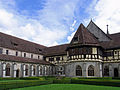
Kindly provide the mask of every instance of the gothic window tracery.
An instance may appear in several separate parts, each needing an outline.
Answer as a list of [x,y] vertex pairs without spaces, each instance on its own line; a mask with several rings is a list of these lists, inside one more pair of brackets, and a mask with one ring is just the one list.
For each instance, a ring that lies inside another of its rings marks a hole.
[[6,74],[4,75],[9,76],[10,76],[10,64],[9,63],[7,64],[5,70],[6,68]]
[[94,66],[92,65],[91,64],[88,68],[88,76],[94,76]]
[[77,65],[76,68],[76,76],[82,76],[82,69],[80,65]]

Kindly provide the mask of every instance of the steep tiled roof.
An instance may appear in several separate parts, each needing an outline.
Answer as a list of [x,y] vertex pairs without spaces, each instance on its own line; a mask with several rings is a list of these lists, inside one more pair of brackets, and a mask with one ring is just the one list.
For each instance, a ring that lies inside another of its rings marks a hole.
[[45,46],[41,45],[28,41],[22,39],[9,35],[5,34],[0,32],[0,47],[9,48],[10,49],[17,50],[25,52],[35,53],[39,54],[43,54],[43,48],[44,50]]
[[77,43],[80,45],[93,45],[98,46],[99,44],[99,43],[96,37],[87,30],[83,24],[80,24],[80,25],[75,34],[71,42],[71,44],[74,44],[74,38],[76,38],[77,36],[78,40]]
[[68,44],[62,44],[64,45],[59,45],[46,48],[45,49],[45,53],[46,51],[45,56],[47,56],[60,55],[62,55],[66,54],[66,50],[68,46]]
[[95,35],[95,37],[97,37],[99,41],[110,41],[111,39],[108,35],[103,32],[95,23],[91,20],[87,27],[87,28],[91,33]]
[[120,33],[117,33],[113,34],[109,34],[109,37],[113,40],[106,42],[101,42],[102,47],[106,48],[107,49],[116,48],[120,48]]
[[43,60],[33,59],[29,58],[19,57],[8,55],[0,54],[0,60],[8,61],[17,62],[31,63],[40,64],[50,64],[50,63]]

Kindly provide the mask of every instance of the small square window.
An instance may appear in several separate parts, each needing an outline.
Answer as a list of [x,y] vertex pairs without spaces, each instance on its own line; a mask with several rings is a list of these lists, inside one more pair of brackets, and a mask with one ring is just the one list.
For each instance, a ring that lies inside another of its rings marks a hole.
[[54,61],[54,58],[49,58],[49,61]]
[[56,57],[56,61],[59,61],[60,59],[60,57]]

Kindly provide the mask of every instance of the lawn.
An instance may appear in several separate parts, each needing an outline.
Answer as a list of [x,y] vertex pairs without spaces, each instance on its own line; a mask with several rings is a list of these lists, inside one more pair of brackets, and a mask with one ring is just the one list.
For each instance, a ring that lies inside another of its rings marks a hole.
[[43,85],[39,86],[27,87],[23,88],[13,89],[14,90],[120,90],[120,87],[116,87],[106,86],[100,86],[92,85],[78,84],[51,84],[47,85]]

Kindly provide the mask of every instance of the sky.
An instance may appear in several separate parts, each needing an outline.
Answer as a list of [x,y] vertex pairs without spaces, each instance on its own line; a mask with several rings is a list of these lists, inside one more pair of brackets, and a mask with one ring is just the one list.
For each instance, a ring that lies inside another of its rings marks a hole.
[[120,32],[120,4],[119,6],[120,0],[0,0],[0,32],[2,32],[8,34],[27,40],[43,45],[47,46],[51,46],[68,43],[70,42],[80,24],[82,23],[86,26],[88,25],[91,19],[106,33],[107,27],[106,28],[107,23],[109,26],[109,30],[110,34]]

